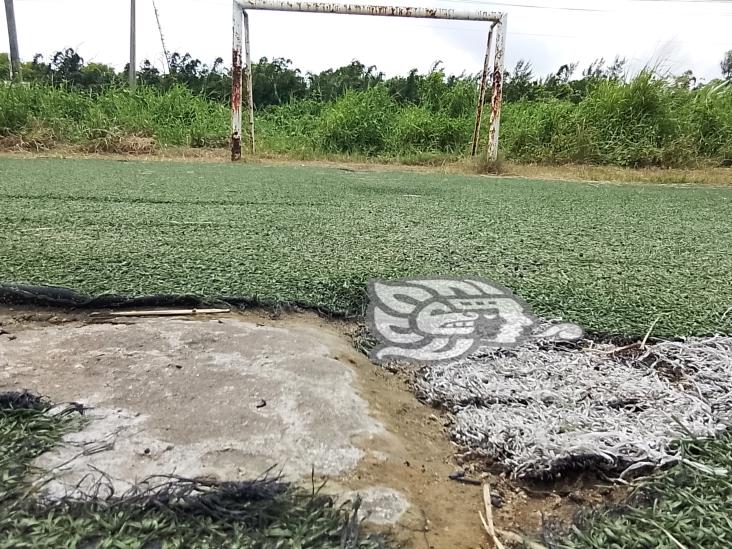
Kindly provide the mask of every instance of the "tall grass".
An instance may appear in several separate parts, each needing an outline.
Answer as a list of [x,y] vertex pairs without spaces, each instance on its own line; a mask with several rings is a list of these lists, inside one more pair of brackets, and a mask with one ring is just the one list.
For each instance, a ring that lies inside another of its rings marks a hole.
[[210,146],[222,146],[227,142],[229,117],[227,108],[194,95],[186,88],[178,86],[164,92],[141,86],[133,92],[123,89],[110,89],[98,94],[39,85],[0,87],[0,136],[24,138],[40,147],[49,147],[58,142],[96,146],[120,136],[130,135],[150,138],[159,144],[197,147]]
[[[681,167],[699,164],[732,165],[732,86],[717,83],[690,90],[673,85],[645,71],[628,82],[600,81],[579,104],[559,99],[508,102],[504,108],[501,139],[502,154],[508,160],[533,163],[588,163],[637,167],[648,166]],[[456,157],[466,153],[472,131],[476,89],[467,79],[448,86],[438,72],[424,80],[419,105],[393,97],[382,83],[363,91],[349,91],[334,101],[325,103],[308,99],[258,111],[256,124],[260,150],[302,156],[335,153],[367,156],[408,157],[436,154]],[[50,147],[59,142],[78,144],[98,151],[126,134],[149,139],[153,144],[199,147],[225,146],[229,133],[229,112],[227,106],[201,98],[182,86],[164,92],[142,87],[133,92],[123,89],[111,89],[95,94],[37,85],[0,87],[0,138],[19,138],[25,146]]]

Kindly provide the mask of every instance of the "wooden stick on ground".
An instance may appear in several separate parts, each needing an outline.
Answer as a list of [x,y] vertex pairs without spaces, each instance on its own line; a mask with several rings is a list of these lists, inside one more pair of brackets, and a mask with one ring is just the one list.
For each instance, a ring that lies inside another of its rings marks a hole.
[[640,345],[640,350],[645,350],[645,346],[648,339],[655,326],[660,319],[662,315],[658,315],[653,322],[644,337]]
[[[187,315],[210,314],[218,314],[230,312],[230,309],[197,309],[180,309],[176,310],[172,309],[125,311],[114,311],[106,314],[109,316],[122,317],[151,316],[172,316]],[[94,315],[101,315],[106,313],[91,313]]]
[[505,548],[497,536],[493,523],[490,487],[488,483],[484,483],[483,486],[483,500],[485,511],[485,517],[479,511],[479,515],[484,528],[491,539],[496,549],[505,549]]

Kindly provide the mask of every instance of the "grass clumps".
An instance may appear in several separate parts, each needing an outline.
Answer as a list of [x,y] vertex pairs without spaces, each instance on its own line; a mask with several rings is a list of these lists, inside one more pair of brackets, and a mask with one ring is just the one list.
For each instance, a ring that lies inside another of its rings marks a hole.
[[29,480],[33,458],[59,444],[64,434],[80,426],[82,408],[77,405],[55,409],[48,401],[27,393],[0,393],[0,548],[117,547],[187,547],[292,548],[345,548],[374,549],[385,545],[381,537],[361,533],[357,514],[359,501],[350,508],[336,506],[331,497],[320,494],[318,490],[306,491],[269,477],[240,482],[220,482],[164,477],[148,479],[125,494],[116,495],[103,483],[92,495],[50,501],[39,495],[44,476],[35,481]]
[[133,91],[117,88],[112,88],[95,93],[37,84],[25,86],[0,86],[0,139],[5,148],[13,147],[34,150],[49,149],[60,143],[78,145],[85,151],[148,154],[158,145],[173,145],[193,147],[212,147],[225,146],[228,141],[229,114],[226,107],[196,95],[181,85],[164,91],[142,86]]
[[693,166],[702,161],[711,161],[719,165],[730,165],[729,145],[732,141],[732,85],[712,84],[693,90],[674,88],[652,74],[645,71],[629,82],[604,81],[597,84],[582,101],[576,104],[566,100],[520,101],[506,105],[502,127],[502,147],[508,159],[521,162],[558,163],[585,163],[634,167],[662,166],[667,167]]
[[566,540],[557,540],[556,546],[566,549],[598,549],[617,548],[632,549],[659,548],[678,549],[682,547],[726,548],[732,546],[732,523],[729,512],[729,503],[732,499],[732,434],[727,433],[716,439],[687,440],[680,444],[681,463],[670,470],[654,476],[631,497],[626,505],[610,510],[595,511],[584,517],[574,528]]
[[[617,79],[593,80],[580,97],[524,97],[505,101],[502,118],[500,146],[504,159],[511,162],[560,164],[582,163],[628,167],[667,167],[730,166],[732,158],[732,85],[718,81],[692,88],[681,86],[647,71],[627,81]],[[472,79],[447,77],[440,70],[421,77],[418,93],[395,89],[395,83],[379,82],[362,89],[349,88],[328,99],[314,95],[259,107],[256,115],[257,149],[264,154],[283,154],[298,158],[337,155],[352,155],[431,164],[437,155],[444,161],[467,157],[474,125],[477,88]],[[0,146],[43,151],[59,143],[74,144],[88,151],[144,154],[159,146],[224,147],[229,141],[231,112],[221,96],[217,102],[180,84],[165,89],[141,85],[134,91],[113,87],[93,91],[37,83],[26,86],[9,85],[0,87]],[[486,146],[490,108],[486,105],[480,148]]]

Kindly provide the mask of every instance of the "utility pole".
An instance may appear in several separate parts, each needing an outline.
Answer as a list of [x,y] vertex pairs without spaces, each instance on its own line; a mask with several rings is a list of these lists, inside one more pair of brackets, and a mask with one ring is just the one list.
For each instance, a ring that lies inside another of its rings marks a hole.
[[19,81],[21,80],[21,68],[17,36],[17,31],[15,19],[13,0],[5,0],[5,7],[10,49],[11,73],[11,77]]
[[160,21],[158,9],[155,0],[152,2],[159,32],[162,46],[165,58],[167,69],[170,74],[170,57],[167,49],[165,44],[163,32],[162,27]]
[[128,70],[129,84],[130,89],[134,89],[136,85],[136,17],[135,12],[136,4],[136,0],[131,0],[130,9],[130,57]]

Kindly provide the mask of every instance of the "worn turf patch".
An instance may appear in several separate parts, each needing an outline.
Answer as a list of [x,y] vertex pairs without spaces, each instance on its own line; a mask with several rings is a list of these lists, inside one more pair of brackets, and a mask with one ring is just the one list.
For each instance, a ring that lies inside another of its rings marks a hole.
[[546,345],[531,342],[514,349],[488,349],[457,361],[423,368],[415,379],[416,394],[430,404],[448,409],[455,415],[449,430],[453,440],[484,464],[501,467],[514,476],[545,480],[563,476],[569,471],[586,470],[630,477],[679,460],[676,441],[687,436],[712,437],[726,430],[732,422],[732,338],[719,336],[710,338],[690,338],[685,341],[665,341],[648,347],[583,344]]
[[348,507],[337,506],[332,498],[321,494],[319,490],[306,491],[266,476],[250,481],[226,482],[168,477],[150,478],[123,494],[115,494],[109,482],[100,481],[92,491],[80,496],[49,500],[42,496],[42,486],[49,473],[30,470],[33,458],[59,443],[64,434],[79,426],[81,408],[75,405],[53,408],[49,402],[28,393],[0,393],[0,548],[81,547],[230,547],[253,548],[378,548],[386,545],[378,535],[361,533],[358,515],[359,501]]
[[345,171],[315,167],[266,167],[245,165],[2,158],[0,168],[0,281],[58,285],[94,295],[112,293],[133,296],[160,294],[193,294],[209,297],[239,296],[283,302],[300,302],[334,311],[363,314],[366,299],[365,286],[368,278],[397,278],[433,274],[482,276],[510,288],[527,301],[538,315],[578,323],[592,333],[641,336],[659,315],[654,336],[700,335],[732,331],[731,189],[587,184],[433,174]]

